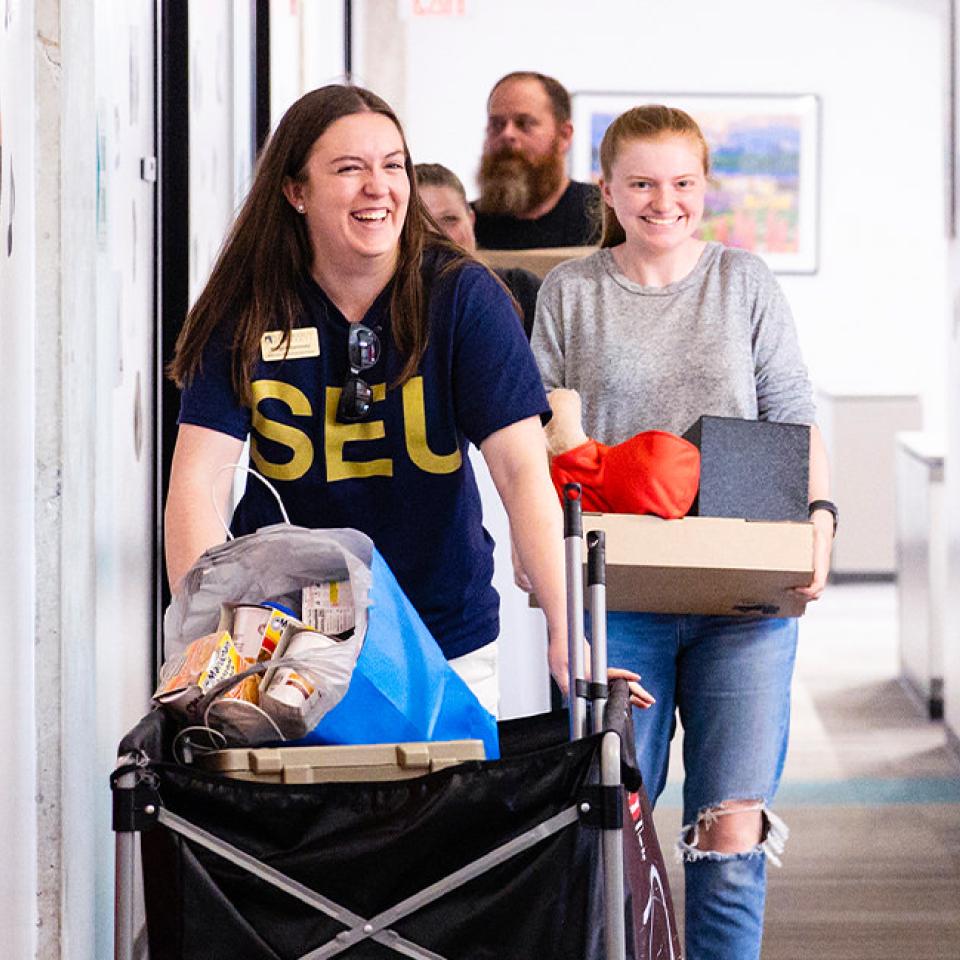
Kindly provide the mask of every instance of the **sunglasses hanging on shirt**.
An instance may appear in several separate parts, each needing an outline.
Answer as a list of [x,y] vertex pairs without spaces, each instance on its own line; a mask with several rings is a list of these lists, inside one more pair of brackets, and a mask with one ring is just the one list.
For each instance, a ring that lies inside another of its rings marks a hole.
[[372,368],[379,360],[381,349],[380,341],[375,331],[360,323],[350,323],[348,337],[348,358],[349,370],[343,386],[337,412],[337,419],[342,422],[357,422],[362,420],[369,414],[373,401],[373,388],[359,375],[365,370]]

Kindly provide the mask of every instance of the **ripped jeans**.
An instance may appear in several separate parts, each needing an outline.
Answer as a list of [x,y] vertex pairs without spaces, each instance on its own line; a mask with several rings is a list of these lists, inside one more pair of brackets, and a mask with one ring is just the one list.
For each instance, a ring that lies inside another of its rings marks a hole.
[[[657,701],[648,711],[633,710],[637,758],[651,803],[655,803],[666,783],[670,742],[676,727],[677,710],[684,730],[683,828],[678,848],[685,864],[685,960],[757,960],[760,956],[766,887],[766,859],[778,862],[787,828],[768,808],[777,789],[784,764],[789,733],[790,687],[796,653],[797,620],[787,619],[622,613],[609,613],[607,622],[608,664],[635,670]],[[762,835],[756,846],[738,854],[698,850],[699,833],[723,807],[725,801],[755,801],[762,812]]]

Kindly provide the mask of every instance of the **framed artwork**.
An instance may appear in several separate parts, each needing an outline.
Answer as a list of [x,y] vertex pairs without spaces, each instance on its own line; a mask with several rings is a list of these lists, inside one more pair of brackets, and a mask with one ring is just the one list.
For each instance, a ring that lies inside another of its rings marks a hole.
[[749,250],[763,257],[773,271],[780,273],[815,273],[818,265],[819,215],[819,98],[811,95],[636,94],[579,92],[572,95],[574,132],[571,173],[575,179],[596,182],[600,177],[599,148],[604,132],[615,117],[631,107],[656,102],[683,109],[698,122],[711,149],[711,170],[700,237]]

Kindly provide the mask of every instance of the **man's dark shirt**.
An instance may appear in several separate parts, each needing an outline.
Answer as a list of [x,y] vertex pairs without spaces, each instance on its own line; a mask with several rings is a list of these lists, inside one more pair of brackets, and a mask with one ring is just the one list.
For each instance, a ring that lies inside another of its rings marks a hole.
[[532,333],[535,312],[537,295],[542,281],[536,274],[521,268],[500,268],[493,270],[507,286],[521,308],[523,325],[528,341]]
[[481,213],[473,203],[476,214],[475,234],[479,248],[492,250],[513,249],[549,248],[573,246],[588,246],[599,242],[600,224],[599,220],[600,202],[599,188],[594,184],[572,181],[553,208],[541,217],[534,219],[522,219],[506,215],[490,215]]

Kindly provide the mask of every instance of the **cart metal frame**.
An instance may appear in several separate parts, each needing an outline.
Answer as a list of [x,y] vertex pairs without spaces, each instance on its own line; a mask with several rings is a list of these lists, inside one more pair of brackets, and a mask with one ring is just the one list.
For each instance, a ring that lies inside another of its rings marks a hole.
[[[342,954],[368,937],[397,954],[417,960],[451,960],[400,936],[391,927],[403,918],[578,821],[600,831],[604,912],[605,960],[626,960],[621,744],[619,734],[608,730],[601,739],[599,781],[587,794],[553,816],[375,916],[363,917],[310,889],[236,847],[164,808],[145,760],[129,753],[120,757],[112,779],[116,839],[115,960],[134,960],[136,871],[138,833],[159,825],[206,849],[341,923],[346,928],[326,943],[303,954],[300,960],[327,960]],[[571,740],[586,736],[589,716],[593,734],[603,732],[603,711],[608,698],[607,683],[584,680],[582,533],[580,486],[572,483],[564,489],[564,532],[566,559]],[[588,583],[592,624],[591,676],[606,677],[606,622],[604,534],[596,530],[588,533]]]

